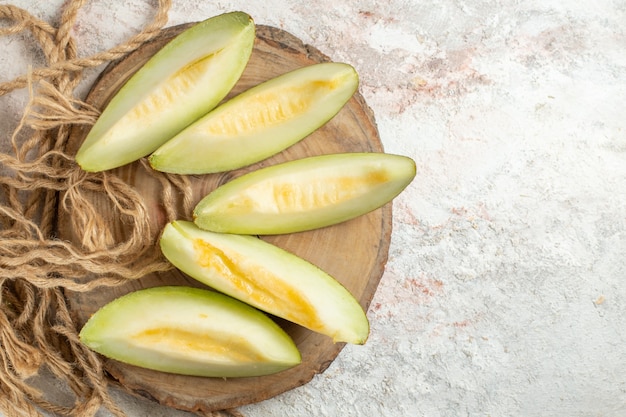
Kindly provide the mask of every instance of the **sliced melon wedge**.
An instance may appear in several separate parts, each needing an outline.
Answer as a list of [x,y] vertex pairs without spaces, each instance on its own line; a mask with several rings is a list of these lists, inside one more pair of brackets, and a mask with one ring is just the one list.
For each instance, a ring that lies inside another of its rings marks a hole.
[[89,319],[80,332],[80,340],[91,349],[109,358],[137,366],[170,373],[210,377],[242,377],[272,374],[295,366],[301,362],[300,354],[291,338],[265,314],[239,301],[212,291],[187,287],[168,287],[151,288],[130,293],[111,302],[100,309]]
[[193,26],[176,37],[166,45],[132,76],[112,99],[91,129],[77,153],[76,161],[85,171],[101,171],[121,166],[148,155],[191,123],[215,107],[228,93],[240,77],[250,57],[255,37],[255,26],[250,16],[242,12],[232,12],[210,18]]
[[349,291],[330,275],[303,259],[253,236],[214,233],[202,230],[191,222],[175,221],[165,226],[160,242],[162,252],[173,265],[195,279],[261,310],[331,337],[336,342],[362,344],[366,341],[369,331],[369,324],[363,309]]
[[362,215],[382,206],[397,196],[415,178],[416,170],[414,161],[406,156],[378,153],[345,153],[311,157],[279,164],[248,173],[217,188],[202,199],[195,208],[193,214],[195,223],[201,228],[216,232],[256,235],[282,234],[314,229],[339,223]]
[[179,174],[203,174],[233,170],[260,161],[283,150],[304,138],[335,116],[355,92],[358,86],[358,75],[351,65],[340,63],[322,63],[304,67],[287,73],[255,86],[216,108],[168,141],[153,153],[148,160],[155,170]]

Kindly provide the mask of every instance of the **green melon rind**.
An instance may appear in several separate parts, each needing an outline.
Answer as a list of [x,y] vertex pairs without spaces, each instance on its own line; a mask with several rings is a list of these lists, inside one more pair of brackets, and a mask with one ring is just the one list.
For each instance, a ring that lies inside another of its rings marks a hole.
[[[85,171],[102,171],[122,166],[148,155],[191,123],[217,106],[237,82],[246,66],[252,51],[255,37],[255,26],[251,17],[244,12],[232,12],[213,17],[196,24],[173,39],[160,50],[127,81],[106,107],[88,134],[76,155],[76,161]],[[151,112],[143,119],[129,121],[129,112],[161,84],[166,79],[180,69],[209,56],[212,62],[194,86],[160,111]]]
[[[255,237],[208,232],[187,221],[175,221],[166,225],[160,239],[160,246],[163,254],[173,265],[191,277],[215,289],[252,306],[330,337],[336,342],[364,344],[369,334],[369,322],[362,307],[349,291],[334,278],[306,260]],[[196,239],[208,243],[220,250],[220,255],[211,260],[223,270],[204,264],[194,245]],[[312,317],[317,324],[312,326],[294,315],[297,310],[315,312]],[[299,302],[289,304],[284,308],[276,306],[276,299],[294,300],[293,294],[298,294]],[[236,283],[242,272],[253,284],[244,286]],[[264,278],[266,272],[278,278],[280,285],[267,282]]]
[[[119,298],[102,307],[89,319],[80,332],[80,340],[91,349],[109,358],[137,366],[170,373],[209,377],[245,377],[272,374],[293,367],[301,362],[300,353],[292,340],[279,326],[263,313],[227,296],[207,290],[187,287],[166,286],[135,291]],[[258,354],[255,360],[240,362],[214,354],[199,353],[186,349],[168,349],[162,345],[147,345],[136,340],[132,335],[162,326],[180,328],[207,337],[214,337],[215,333],[223,336],[224,349],[228,349],[229,343],[245,337]]]
[[[169,140],[152,154],[149,159],[151,165],[155,170],[179,174],[203,174],[227,171],[240,168],[265,159],[297,143],[333,118],[353,95],[358,87],[358,74],[349,64],[332,62],[316,64],[297,69],[269,80],[250,89],[222,104]],[[259,102],[259,97],[268,97],[267,101]]]

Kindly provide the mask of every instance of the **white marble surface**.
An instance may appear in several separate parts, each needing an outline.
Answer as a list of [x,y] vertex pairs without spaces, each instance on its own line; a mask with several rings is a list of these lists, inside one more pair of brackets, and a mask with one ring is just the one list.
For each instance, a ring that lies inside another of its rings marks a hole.
[[[354,64],[361,76],[361,92],[375,112],[386,151],[408,155],[417,161],[418,178],[394,203],[394,229],[388,265],[368,315],[373,329],[366,346],[347,346],[328,370],[306,385],[262,403],[240,408],[245,416],[592,416],[615,417],[626,415],[626,32],[626,2],[622,0],[577,1],[429,0],[322,0],[315,2],[293,0],[239,1],[174,0],[169,25],[198,20],[237,8],[251,14],[258,23],[282,27],[337,60]],[[94,0],[84,5],[74,32],[81,56],[101,51],[137,32],[152,16],[156,2]],[[4,81],[25,71],[28,63],[41,63],[41,57],[26,37],[0,39],[0,73]],[[0,98],[0,128],[4,139],[19,117],[24,91]],[[186,416],[118,394],[129,416]],[[62,0],[4,2],[18,5],[55,24]]]

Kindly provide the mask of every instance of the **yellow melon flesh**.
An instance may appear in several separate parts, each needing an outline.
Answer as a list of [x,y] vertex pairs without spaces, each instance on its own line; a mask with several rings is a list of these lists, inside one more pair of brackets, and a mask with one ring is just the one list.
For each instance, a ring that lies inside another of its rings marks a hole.
[[154,123],[165,114],[167,114],[169,108],[176,103],[184,100],[186,96],[190,94],[197,84],[201,82],[204,74],[206,74],[216,56],[220,52],[207,56],[182,68],[162,82],[157,88],[135,106],[118,122],[121,129],[130,128],[136,123],[141,122],[150,125]]

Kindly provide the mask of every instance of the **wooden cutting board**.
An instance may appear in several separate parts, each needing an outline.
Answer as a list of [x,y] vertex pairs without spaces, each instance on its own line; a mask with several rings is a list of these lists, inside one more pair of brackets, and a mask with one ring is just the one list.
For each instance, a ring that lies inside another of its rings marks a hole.
[[[329,337],[317,334],[293,324],[278,320],[279,324],[291,335],[302,354],[302,365],[274,375],[250,378],[204,378],[167,374],[128,365],[102,357],[104,367],[112,380],[129,392],[177,409],[202,412],[231,408],[264,400],[306,383],[329,366],[343,348],[344,344],[334,344]],[[388,204],[382,208],[353,220],[334,226],[307,232],[278,236],[261,236],[265,240],[305,258],[338,279],[360,302],[366,311],[382,275],[387,258],[391,231],[392,205]],[[274,157],[233,172],[188,177],[193,206],[211,190],[237,176],[264,166],[308,156],[344,152],[383,152],[373,114],[358,92],[334,119],[305,139]],[[245,72],[229,97],[273,77],[300,67],[330,60],[321,52],[283,31],[272,27],[258,26],[254,50]],[[131,291],[159,285],[176,285],[203,286],[178,271],[150,274],[138,280],[110,288],[102,288],[86,293],[66,292],[77,325],[82,326],[95,311],[110,301]],[[86,102],[101,109],[130,76],[150,57],[176,35],[192,24],[167,28],[156,38],[122,60],[109,65],[92,87]],[[162,191],[158,173],[148,171],[144,164],[138,162],[110,171],[137,190],[148,210],[155,251],[159,251],[158,237],[167,219],[162,210]],[[126,239],[125,224],[113,212],[100,193],[90,197],[101,210],[115,239]],[[59,233],[61,238],[78,243],[82,232],[72,229],[67,212],[59,210]],[[80,145],[90,127],[73,128],[68,149],[73,153]],[[179,208],[178,219],[190,219],[192,214],[183,209],[182,196],[175,194],[169,196]]]

